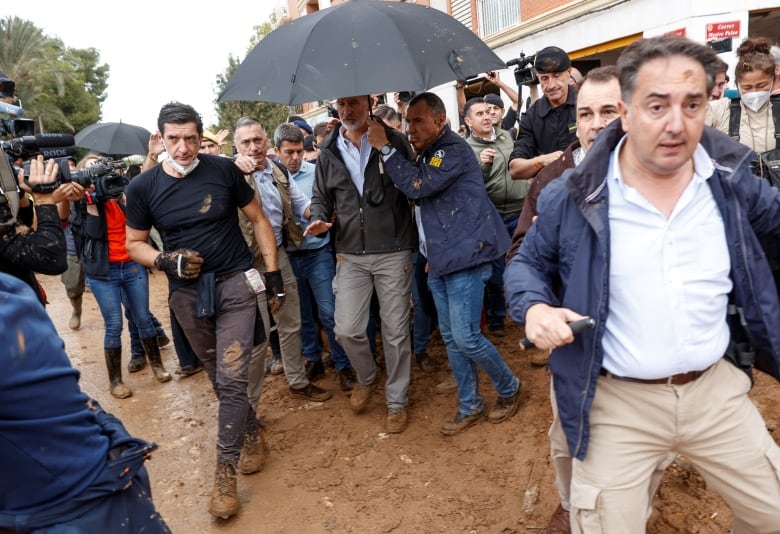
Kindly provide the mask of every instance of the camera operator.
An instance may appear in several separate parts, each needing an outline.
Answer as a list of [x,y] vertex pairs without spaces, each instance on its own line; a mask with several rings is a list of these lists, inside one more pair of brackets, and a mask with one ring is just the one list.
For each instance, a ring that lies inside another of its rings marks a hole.
[[534,66],[544,96],[532,104],[520,122],[520,131],[510,158],[509,168],[512,179],[529,179],[536,175],[540,170],[560,157],[567,146],[576,140],[576,88],[569,86],[571,63],[567,53],[558,47],[551,46],[540,50],[535,56]]
[[[58,164],[52,159],[45,162],[43,156],[39,155],[30,161],[29,176],[25,184],[24,170],[20,170],[17,176],[18,183],[13,184],[13,172],[7,159],[4,155],[0,157],[0,171],[5,177],[2,181],[4,194],[0,196],[0,271],[10,274],[24,281],[31,286],[42,303],[46,304],[45,295],[34,274],[59,275],[67,269],[66,241],[57,210],[57,203],[76,199],[84,195],[84,188],[75,182],[64,183],[49,193],[34,193],[38,188],[55,182],[59,173]],[[34,220],[19,221],[19,210],[30,202],[34,205]],[[19,189],[26,194],[21,199]]]

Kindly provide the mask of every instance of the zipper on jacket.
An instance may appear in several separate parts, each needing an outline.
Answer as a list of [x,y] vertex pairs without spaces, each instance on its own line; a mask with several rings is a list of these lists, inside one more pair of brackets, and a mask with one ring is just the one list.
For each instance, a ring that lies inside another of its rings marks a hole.
[[[359,209],[359,217],[361,229],[361,247],[362,253],[366,253],[365,239],[364,212],[362,204]],[[362,203],[362,198],[361,201]]]

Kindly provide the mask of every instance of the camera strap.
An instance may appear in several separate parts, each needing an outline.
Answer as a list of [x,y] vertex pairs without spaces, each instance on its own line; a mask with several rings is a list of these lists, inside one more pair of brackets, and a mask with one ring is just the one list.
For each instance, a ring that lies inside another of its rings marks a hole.
[[19,206],[19,200],[18,185],[13,173],[12,169],[6,157],[4,155],[0,157],[0,192],[10,208],[11,216],[8,220],[0,222],[0,226],[10,226],[16,223]]

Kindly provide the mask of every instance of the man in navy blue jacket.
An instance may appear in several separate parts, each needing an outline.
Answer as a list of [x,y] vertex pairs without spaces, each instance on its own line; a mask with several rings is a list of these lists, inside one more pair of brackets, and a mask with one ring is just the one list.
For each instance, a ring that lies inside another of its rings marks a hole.
[[169,529],[153,504],[148,476],[143,464],[156,446],[130,436],[117,418],[105,412],[78,387],[79,372],[73,368],[53,324],[33,291],[23,281],[0,272],[0,365],[3,370],[0,377],[0,527],[22,532],[72,533],[77,532],[121,532],[170,533]]
[[[527,337],[541,349],[553,349],[550,361],[559,413],[574,462],[571,486],[571,523],[573,532],[645,533],[651,473],[670,451],[682,454],[702,475],[710,488],[720,493],[734,512],[734,532],[776,533],[780,520],[780,451],[747,393],[751,386],[750,363],[734,345],[742,331],[729,328],[732,310],[743,316],[759,367],[780,379],[780,308],[770,271],[756,235],[780,235],[780,193],[749,173],[750,150],[704,126],[705,110],[719,60],[710,48],[682,38],[659,37],[635,42],[618,59],[622,97],[620,116],[599,136],[583,162],[546,187],[539,200],[539,216],[504,274],[511,317],[525,324]],[[595,318],[595,328],[575,338],[567,324],[585,315]]]
[[[457,386],[459,401],[458,411],[453,419],[444,423],[440,431],[446,435],[453,435],[488,417],[491,422],[500,423],[515,414],[519,406],[520,381],[513,374],[494,345],[487,340],[480,330],[480,320],[484,294],[484,284],[492,272],[491,261],[502,256],[509,247],[510,241],[501,217],[487,195],[478,161],[469,144],[446,125],[446,109],[440,98],[433,93],[420,93],[410,101],[406,114],[409,138],[419,157],[415,163],[406,160],[389,144],[384,128],[374,120],[369,121],[369,142],[383,154],[386,173],[404,195],[419,202],[420,216],[428,254],[428,282],[438,314],[440,331],[447,348],[448,355]],[[498,394],[498,400],[488,416],[479,392],[477,366],[481,367],[490,378]]]

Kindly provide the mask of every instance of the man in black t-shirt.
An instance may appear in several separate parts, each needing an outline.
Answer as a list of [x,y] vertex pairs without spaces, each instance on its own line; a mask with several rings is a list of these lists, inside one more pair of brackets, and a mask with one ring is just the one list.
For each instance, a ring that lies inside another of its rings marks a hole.
[[[265,273],[266,291],[270,302],[284,300],[284,289],[277,262],[275,239],[270,223],[239,169],[227,158],[198,154],[203,127],[201,117],[191,106],[173,102],[162,107],[158,119],[158,128],[169,158],[158,165],[134,178],[127,188],[127,251],[134,260],[148,267],[154,266],[168,274],[170,292],[169,304],[199,359],[203,362],[219,401],[216,475],[209,512],[218,517],[227,518],[238,512],[236,470],[250,475],[263,467],[265,452],[255,413],[247,400],[248,366],[254,340],[256,313],[256,296],[244,272],[251,268],[252,255],[243,238],[238,223],[238,208],[250,219],[269,273]],[[149,229],[153,226],[160,232],[165,251],[160,252],[148,244]]]

